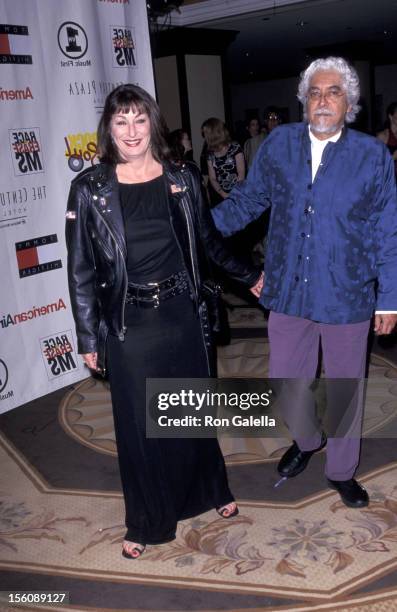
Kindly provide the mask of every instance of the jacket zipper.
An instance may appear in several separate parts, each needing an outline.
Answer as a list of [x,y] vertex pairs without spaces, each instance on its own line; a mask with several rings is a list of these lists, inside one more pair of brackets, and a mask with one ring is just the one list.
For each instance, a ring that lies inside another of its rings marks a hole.
[[[126,267],[123,253],[121,248],[116,238],[109,225],[95,207],[93,207],[97,214],[100,218],[104,224],[113,240],[117,248],[120,253],[123,263],[124,271],[124,277],[127,278],[127,271]],[[122,302],[121,319],[121,332],[118,336],[120,341],[124,341],[126,329],[125,324],[125,306],[128,286],[128,282],[126,282],[125,285]]]
[[193,244],[192,227],[192,221],[189,209],[183,197],[181,201],[186,218],[188,233],[190,254],[192,265],[193,278],[196,290],[196,294],[198,297],[199,293],[198,281],[196,277],[195,265],[192,242]]
[[[183,197],[181,201],[186,218],[188,233],[190,254],[192,265],[193,276],[196,289],[196,295],[199,295],[198,281],[196,277],[195,270],[195,264],[193,254],[193,245],[192,220],[189,208]],[[199,321],[200,327],[207,364],[208,373],[210,374],[210,366],[208,353],[206,341],[203,330],[201,322],[201,314],[199,311]]]

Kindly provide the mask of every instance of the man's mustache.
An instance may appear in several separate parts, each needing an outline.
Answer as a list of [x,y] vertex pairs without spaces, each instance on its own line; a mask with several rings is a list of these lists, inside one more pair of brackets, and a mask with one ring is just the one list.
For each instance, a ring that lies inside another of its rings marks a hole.
[[314,115],[317,116],[322,116],[320,115],[327,116],[335,116],[335,112],[332,111],[327,109],[319,109],[315,111],[314,110]]

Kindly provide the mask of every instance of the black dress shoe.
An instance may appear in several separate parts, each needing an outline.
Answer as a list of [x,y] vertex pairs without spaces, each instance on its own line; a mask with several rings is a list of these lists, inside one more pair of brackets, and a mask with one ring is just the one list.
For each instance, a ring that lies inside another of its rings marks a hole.
[[367,492],[363,486],[358,483],[355,479],[351,479],[344,481],[336,481],[327,479],[329,487],[336,490],[340,495],[342,500],[346,506],[354,508],[360,508],[368,506],[369,502],[369,497]]
[[279,473],[282,477],[290,478],[298,475],[305,469],[312,455],[322,449],[326,445],[327,439],[323,432],[320,446],[316,449],[309,451],[301,451],[295,441],[294,441],[292,445],[284,454],[279,462],[277,469]]

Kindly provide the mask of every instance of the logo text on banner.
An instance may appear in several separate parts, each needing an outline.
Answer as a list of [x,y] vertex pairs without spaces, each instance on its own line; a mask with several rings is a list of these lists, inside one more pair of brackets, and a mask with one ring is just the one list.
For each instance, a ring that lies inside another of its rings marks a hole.
[[16,253],[20,278],[23,278],[52,270],[62,268],[62,262],[59,256],[59,249],[58,238],[55,233],[50,235],[34,238],[19,242],[15,244]]
[[88,49],[88,39],[84,28],[76,22],[63,22],[58,30],[58,45],[63,55],[69,58],[65,61],[61,61],[61,67],[77,67],[82,66],[84,67],[91,66],[91,59],[81,60],[85,55]]
[[71,372],[78,369],[75,346],[71,329],[66,331],[62,331],[40,339],[40,343],[41,351],[48,377],[50,380]]
[[90,162],[92,166],[99,161],[97,153],[97,137],[96,132],[83,132],[85,133],[71,134],[64,138],[66,147],[65,156],[68,160],[68,165],[71,170],[75,172],[80,172],[84,166],[84,162]]
[[49,304],[40,306],[32,306],[29,310],[14,314],[9,313],[1,316],[0,325],[2,329],[5,329],[11,325],[15,325],[32,320],[39,317],[46,316],[53,313],[56,313],[67,308],[62,298],[59,298],[58,300]]
[[127,26],[118,26],[114,25],[110,27],[113,53],[113,67],[136,67],[137,65],[135,35],[134,28]]
[[44,172],[43,156],[40,138],[40,132],[39,128],[14,128],[9,130],[10,148],[14,166],[14,173],[16,176],[26,174]]
[[33,100],[34,98],[30,87],[28,86],[22,89],[5,89],[2,87],[0,87],[0,101],[6,101]]
[[7,64],[32,64],[32,56],[30,53],[30,41],[28,27],[24,25],[14,25],[0,24],[0,63]]
[[9,381],[8,369],[6,363],[0,358],[0,401],[13,397],[14,394],[12,389],[7,389],[8,379]]

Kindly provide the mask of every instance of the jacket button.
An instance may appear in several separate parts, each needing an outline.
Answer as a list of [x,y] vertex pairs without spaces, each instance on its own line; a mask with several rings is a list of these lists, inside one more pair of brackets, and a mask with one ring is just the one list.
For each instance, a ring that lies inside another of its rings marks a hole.
[[295,277],[295,281],[299,281],[299,277],[297,274]]
[[298,261],[301,261],[302,260],[302,256],[300,253],[298,256]]
[[305,232],[302,232],[301,235],[302,239],[303,238],[306,236]]
[[309,184],[307,187],[308,190],[311,190],[312,188],[312,184]]

